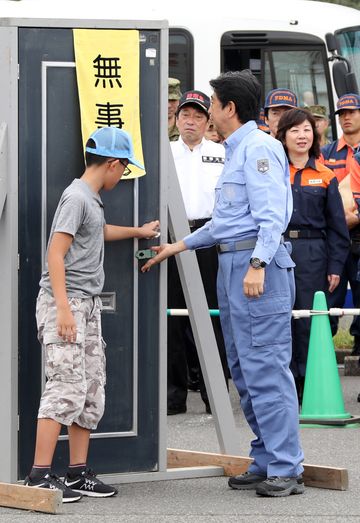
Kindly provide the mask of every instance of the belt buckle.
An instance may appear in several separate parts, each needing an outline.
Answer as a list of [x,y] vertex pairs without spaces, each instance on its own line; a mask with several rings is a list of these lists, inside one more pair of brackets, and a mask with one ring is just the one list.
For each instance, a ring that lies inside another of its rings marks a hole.
[[299,231],[297,230],[290,230],[289,233],[289,238],[296,239],[300,238],[299,237]]

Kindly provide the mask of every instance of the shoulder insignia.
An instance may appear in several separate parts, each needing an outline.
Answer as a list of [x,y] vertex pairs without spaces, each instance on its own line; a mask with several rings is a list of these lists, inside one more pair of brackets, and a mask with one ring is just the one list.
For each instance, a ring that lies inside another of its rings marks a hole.
[[261,173],[262,174],[266,174],[269,170],[270,166],[269,165],[269,160],[267,159],[260,159],[258,160],[257,161],[257,171]]

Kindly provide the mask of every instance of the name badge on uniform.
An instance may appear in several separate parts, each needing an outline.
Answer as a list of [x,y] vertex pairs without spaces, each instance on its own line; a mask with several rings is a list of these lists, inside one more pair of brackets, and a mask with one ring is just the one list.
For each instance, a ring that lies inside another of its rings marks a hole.
[[309,185],[313,185],[322,184],[323,180],[321,179],[309,179],[308,181]]
[[206,156],[202,156],[202,162],[205,163],[209,163],[224,164],[224,158],[222,157]]
[[262,174],[266,174],[269,170],[270,166],[269,165],[269,160],[267,159],[261,159],[257,160],[257,170]]

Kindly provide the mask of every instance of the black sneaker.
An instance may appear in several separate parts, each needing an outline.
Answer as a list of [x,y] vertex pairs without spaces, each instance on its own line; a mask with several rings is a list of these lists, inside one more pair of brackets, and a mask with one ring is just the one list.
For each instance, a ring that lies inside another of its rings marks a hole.
[[245,472],[245,473],[235,476],[229,478],[228,484],[231,488],[241,490],[254,490],[261,483],[266,479],[266,476],[250,472]]
[[109,485],[105,484],[99,479],[96,476],[95,472],[88,468],[79,475],[74,477],[71,477],[67,474],[64,479],[65,485],[73,490],[82,494],[86,496],[95,497],[109,497],[114,495],[118,493],[117,489]]
[[42,488],[57,489],[62,491],[62,499],[63,503],[75,502],[81,499],[82,495],[76,492],[69,488],[64,483],[57,475],[51,473],[47,473],[43,478],[36,482],[31,480],[29,476],[24,480],[24,485],[29,487]]
[[292,494],[302,494],[305,490],[305,488],[302,475],[295,477],[276,477],[278,476],[269,477],[264,481],[257,486],[256,490],[256,494],[261,496],[280,497],[288,496]]

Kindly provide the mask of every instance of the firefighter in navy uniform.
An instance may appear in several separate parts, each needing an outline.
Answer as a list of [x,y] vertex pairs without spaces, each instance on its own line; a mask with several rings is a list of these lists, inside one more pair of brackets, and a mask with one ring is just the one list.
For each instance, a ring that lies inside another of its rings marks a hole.
[[[315,291],[333,292],[339,283],[342,270],[349,251],[350,241],[342,202],[338,187],[336,176],[316,159],[320,156],[320,138],[316,130],[316,121],[309,111],[302,109],[293,109],[283,114],[279,122],[277,137],[283,144],[290,164],[290,176],[293,198],[293,213],[284,238],[292,243],[292,258],[296,264],[295,273],[296,295],[294,309],[312,309],[313,298]],[[310,319],[293,320],[292,330],[293,336],[293,350],[291,368],[296,382],[299,402],[301,404],[307,357],[310,332]]]
[[[359,151],[360,143],[360,96],[356,94],[346,94],[338,99],[336,114],[338,115],[343,134],[339,139],[323,147],[321,160],[325,166],[332,170],[338,179],[340,191],[343,197],[346,218],[351,240],[351,248],[341,275],[338,287],[328,298],[328,307],[343,308],[349,283],[351,288],[354,307],[360,309],[360,283],[357,279],[357,269],[360,258],[360,230],[358,210],[352,198],[350,186],[350,172],[360,176],[360,165],[354,161],[354,155]],[[360,316],[354,316],[350,329],[350,333],[354,338],[353,355],[360,355]],[[330,320],[333,336],[337,331],[339,318],[331,316]]]
[[268,92],[265,102],[264,109],[264,120],[269,132],[271,136],[275,137],[278,129],[278,123],[283,113],[298,106],[298,101],[295,93],[288,89],[277,88]]

